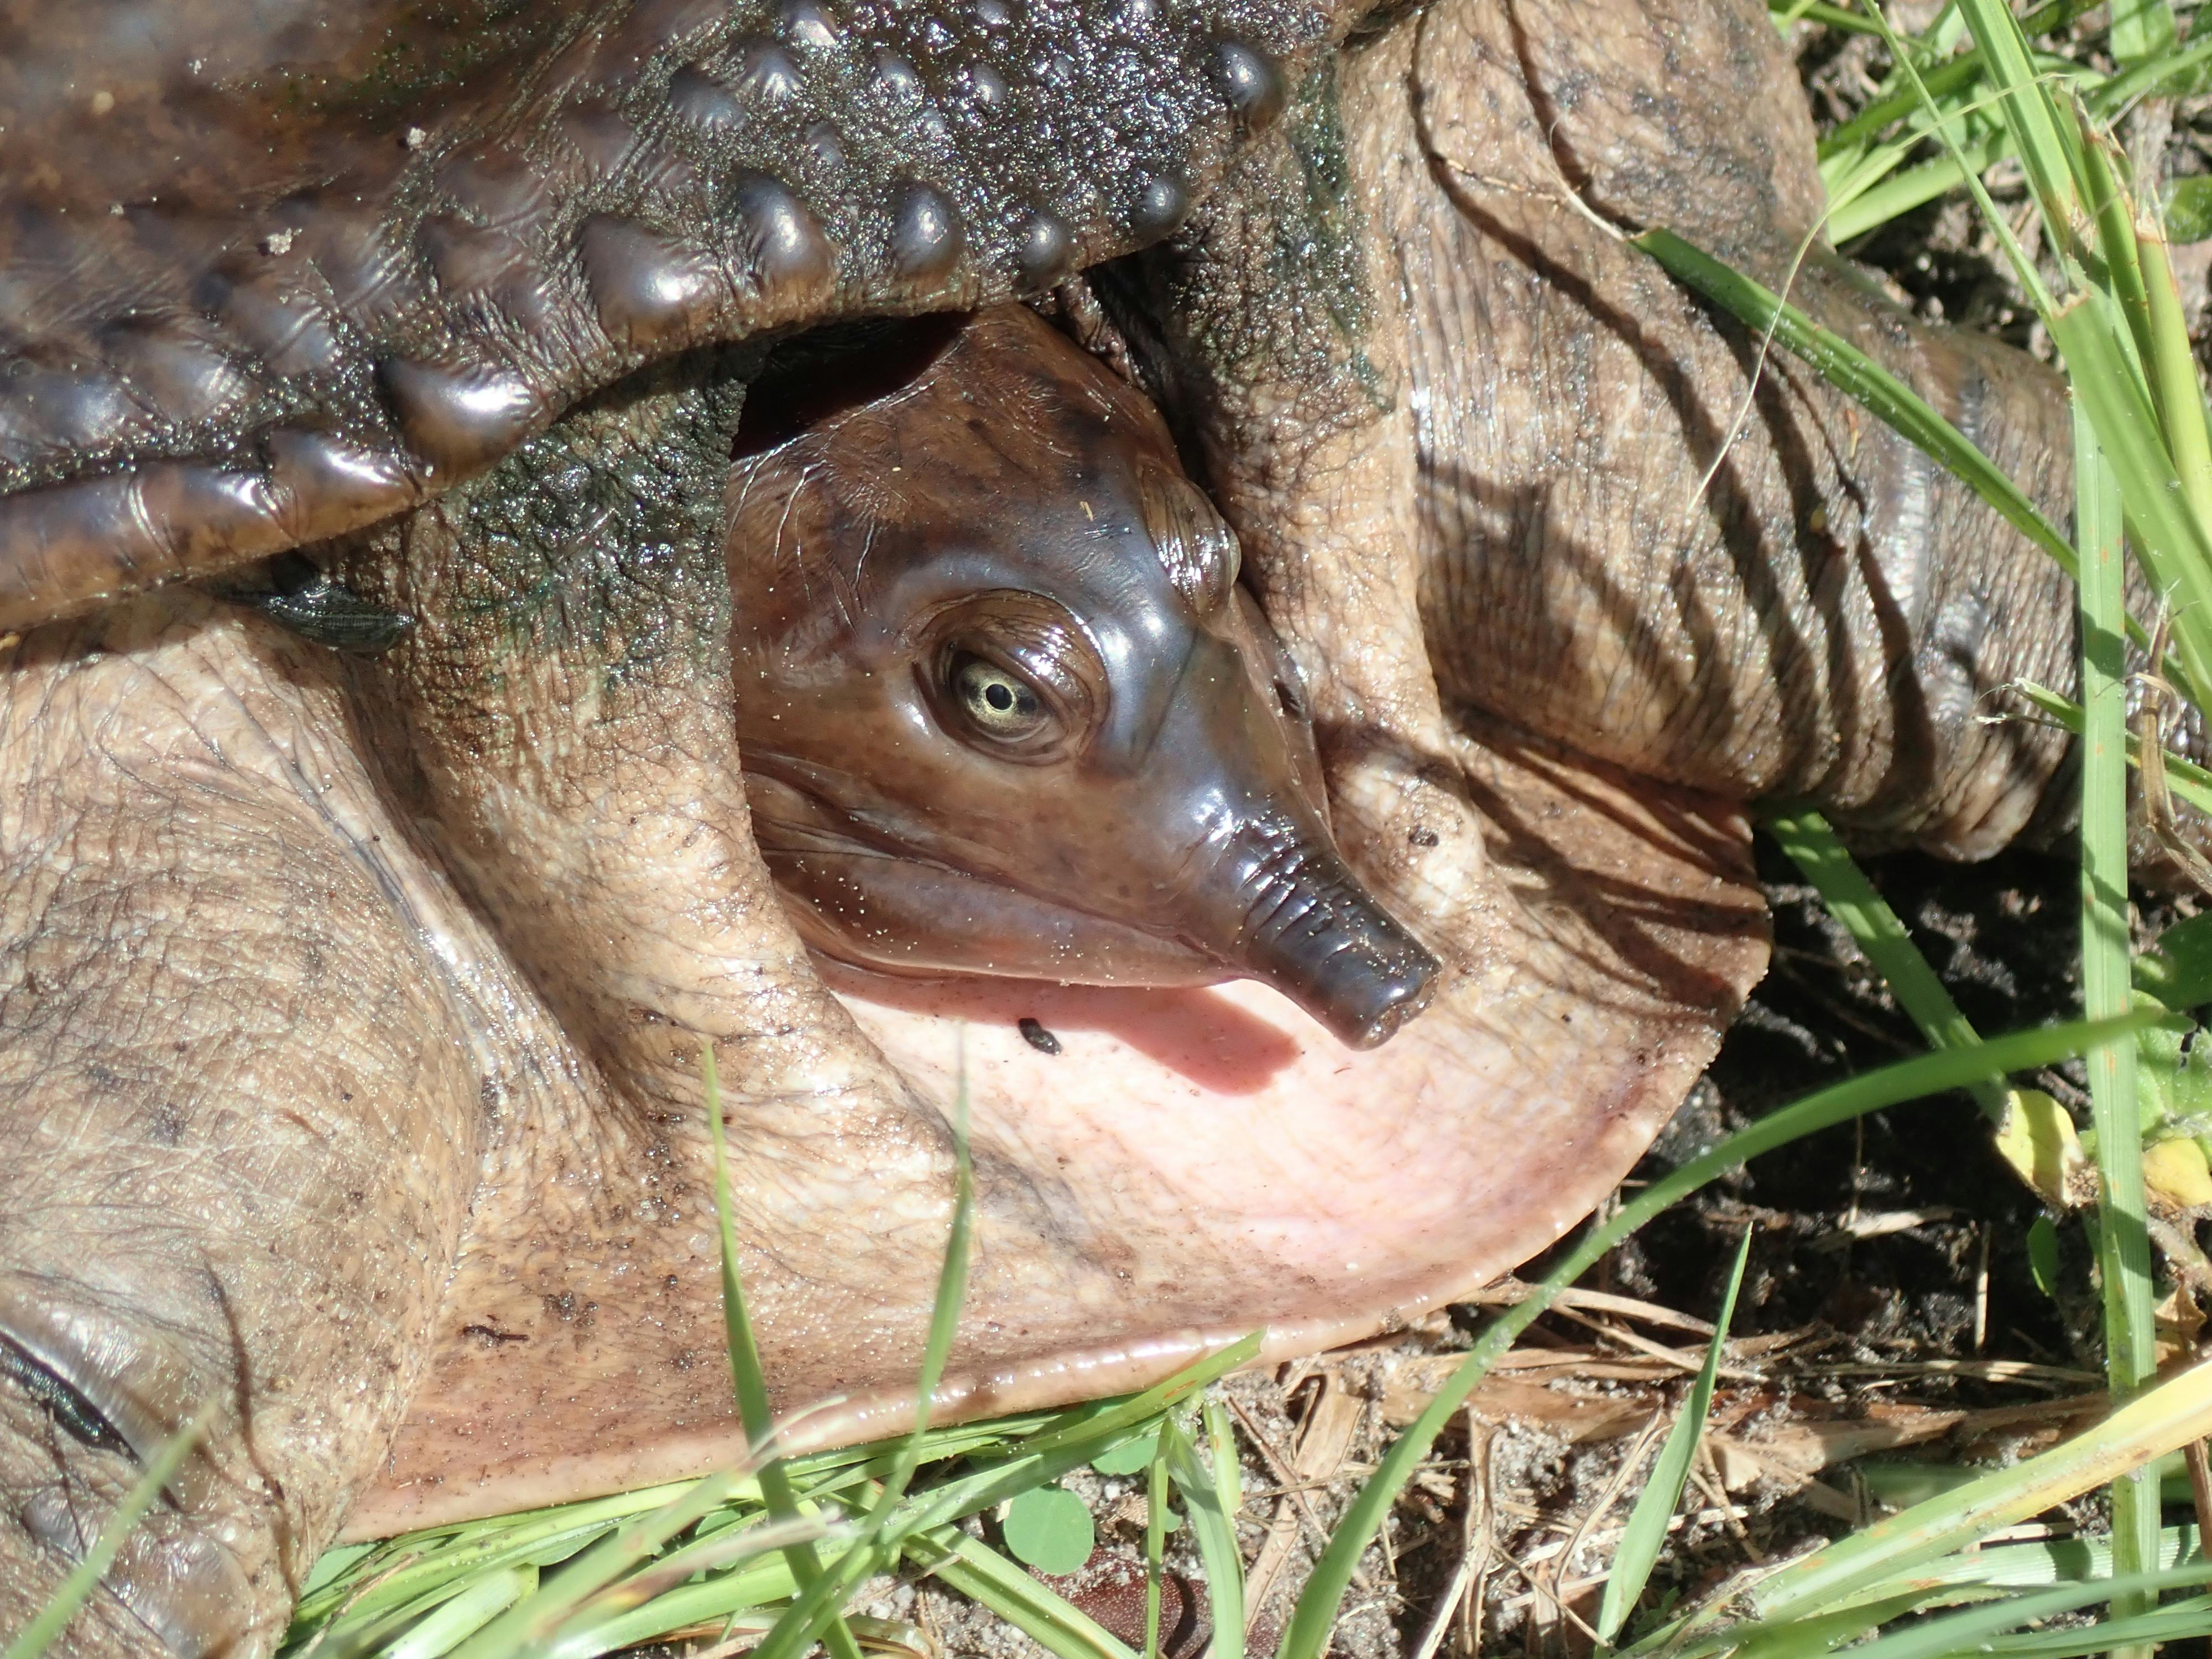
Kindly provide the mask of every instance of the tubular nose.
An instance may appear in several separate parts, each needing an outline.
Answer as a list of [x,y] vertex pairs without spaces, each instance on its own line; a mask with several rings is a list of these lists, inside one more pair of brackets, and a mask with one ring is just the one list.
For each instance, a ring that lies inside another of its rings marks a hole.
[[1433,956],[1383,912],[1373,912],[1376,925],[1352,933],[1309,969],[1282,980],[1282,988],[1349,1047],[1364,1050],[1379,1046],[1428,1003],[1440,965]]
[[1290,997],[1350,1048],[1378,1047],[1427,1004],[1441,966],[1436,958],[1369,895],[1331,847],[1285,822],[1249,826],[1238,836],[1244,914],[1240,966]]

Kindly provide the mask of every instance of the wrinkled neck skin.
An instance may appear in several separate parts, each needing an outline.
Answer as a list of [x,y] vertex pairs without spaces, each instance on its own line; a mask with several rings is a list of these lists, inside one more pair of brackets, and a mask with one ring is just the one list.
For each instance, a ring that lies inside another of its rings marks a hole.
[[[784,422],[741,433],[731,489],[728,544],[739,745],[760,844],[809,944],[849,965],[901,975],[978,974],[1096,985],[1180,986],[1247,975],[1273,985],[1356,1048],[1381,1042],[1426,1000],[1436,960],[1369,895],[1337,853],[1296,675],[1237,575],[1236,541],[1182,471],[1158,416],[1130,388],[1024,307],[924,324],[851,355],[876,381],[904,367],[903,382],[789,433]],[[833,359],[793,368],[813,389],[858,369]],[[777,412],[805,404],[773,375],[755,395]]]
[[[1583,0],[1439,0],[1417,27],[1391,31],[1295,88],[1280,126],[1252,150],[1202,221],[1100,280],[1133,332],[1155,328],[1160,382],[1192,428],[1214,499],[1243,538],[1251,580],[1271,619],[1301,651],[1322,746],[1434,745],[1427,702],[1485,711],[1638,773],[1740,799],[1812,800],[1858,843],[1975,859],[2063,824],[2073,809],[2065,735],[2039,721],[2003,718],[2014,681],[2071,687],[2075,675],[2072,586],[2057,567],[1944,471],[1787,353],[1766,351],[1606,228],[1669,227],[1793,300],[1911,384],[2058,519],[2072,474],[2066,395],[2050,369],[1996,341],[1911,321],[1808,234],[1820,218],[1821,189],[1805,100],[1763,8],[1745,0],[1667,0],[1603,8]],[[1427,642],[1412,676],[1378,674],[1356,647],[1362,618]]]

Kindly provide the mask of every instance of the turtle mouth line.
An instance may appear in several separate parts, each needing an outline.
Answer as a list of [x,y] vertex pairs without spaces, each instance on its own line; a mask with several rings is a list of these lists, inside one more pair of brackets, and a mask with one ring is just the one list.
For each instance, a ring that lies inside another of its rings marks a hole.
[[960,867],[843,810],[805,766],[747,767],[755,838],[798,931],[817,953],[884,975],[1007,977],[1070,985],[1172,988],[1251,978],[1286,996],[1348,1048],[1377,1048],[1430,1002],[1442,965],[1368,893],[1322,831],[1317,838],[1278,811],[1232,828],[1209,843],[1206,863],[1181,875],[1174,900],[1188,926],[1158,927],[1082,908],[1016,880]]
[[[850,817],[827,795],[782,771],[753,767],[746,768],[756,842],[802,936],[816,954],[872,973],[903,977],[1011,978],[1063,984],[1187,987],[1216,984],[1245,971],[1187,936],[1154,930],[1086,910],[1012,881],[963,868]],[[893,895],[928,910],[949,927],[958,916],[988,916],[1001,933],[1012,926],[1025,939],[1062,942],[1050,972],[1030,958],[996,967],[987,954],[966,953],[956,963],[927,954],[906,939],[865,939],[861,926],[824,914],[824,907],[806,896],[832,881],[849,892],[854,913],[866,909],[865,894]]]

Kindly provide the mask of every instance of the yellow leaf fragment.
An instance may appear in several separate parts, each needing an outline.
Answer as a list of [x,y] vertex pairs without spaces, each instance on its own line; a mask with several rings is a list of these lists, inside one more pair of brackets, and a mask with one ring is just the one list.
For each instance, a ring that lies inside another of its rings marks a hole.
[[1996,1135],[1996,1150],[2028,1186],[2055,1207],[2069,1208],[2090,1200],[2095,1194],[2094,1179],[2070,1116],[2051,1096],[2039,1090],[2015,1089],[2010,1091]]
[[2143,1150],[2144,1182],[2154,1195],[2180,1209],[2197,1209],[2212,1206],[2212,1169],[2201,1146],[2193,1138],[2180,1136],[2157,1141]]

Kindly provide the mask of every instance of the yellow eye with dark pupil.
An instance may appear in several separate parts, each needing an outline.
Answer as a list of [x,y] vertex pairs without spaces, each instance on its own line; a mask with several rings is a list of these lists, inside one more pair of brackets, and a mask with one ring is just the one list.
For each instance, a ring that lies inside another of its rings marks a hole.
[[954,662],[951,677],[955,693],[963,710],[987,735],[1006,738],[1025,736],[1036,729],[1047,717],[1045,708],[1036,692],[1027,683],[988,660],[973,654],[963,654]]

